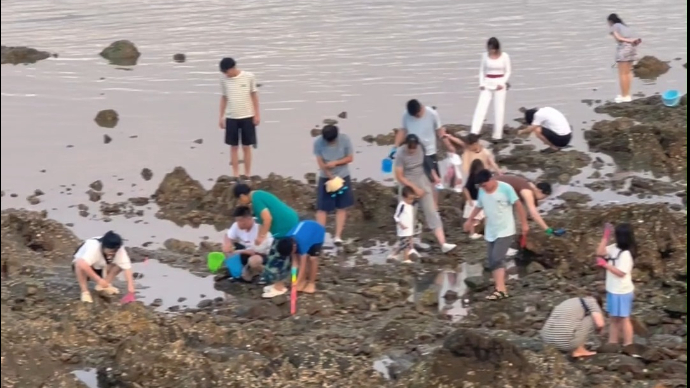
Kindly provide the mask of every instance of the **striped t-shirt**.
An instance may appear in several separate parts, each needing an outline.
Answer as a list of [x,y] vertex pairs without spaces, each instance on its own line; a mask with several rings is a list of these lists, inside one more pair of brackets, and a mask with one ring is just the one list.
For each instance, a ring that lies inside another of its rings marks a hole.
[[544,342],[564,351],[572,351],[577,343],[584,344],[589,336],[594,332],[595,326],[590,314],[586,312],[582,302],[586,305],[590,312],[602,313],[602,311],[595,299],[591,297],[583,298],[571,298],[564,301],[555,307],[546,322],[541,331],[541,336]]
[[227,98],[227,102],[225,112],[225,117],[233,119],[243,119],[255,116],[254,107],[251,97],[252,93],[257,92],[256,80],[254,74],[246,71],[241,71],[237,76],[233,77],[222,76],[221,81],[221,88],[223,96]]

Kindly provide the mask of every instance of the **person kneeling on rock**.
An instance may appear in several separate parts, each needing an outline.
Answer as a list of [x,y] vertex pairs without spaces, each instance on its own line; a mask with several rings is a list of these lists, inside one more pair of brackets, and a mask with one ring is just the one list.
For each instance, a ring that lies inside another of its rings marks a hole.
[[[298,291],[309,293],[313,293],[317,290],[315,285],[318,272],[318,261],[325,238],[326,230],[322,225],[315,221],[306,220],[301,222],[287,234],[287,236],[279,241],[277,245],[277,251],[284,260],[292,263],[299,268],[296,286]],[[287,276],[287,273],[281,276]]]
[[605,323],[601,307],[601,301],[592,297],[583,297],[581,298],[571,298],[564,301],[555,307],[541,330],[541,336],[544,342],[551,345],[564,352],[568,352],[575,358],[591,356],[597,353],[585,349],[585,344],[591,334],[596,330],[601,331],[604,327]]
[[100,237],[96,237],[86,240],[75,252],[72,266],[78,281],[81,291],[81,301],[87,303],[94,303],[88,288],[87,281],[90,279],[96,282],[95,290],[111,295],[119,294],[119,290],[110,284],[121,271],[124,271],[127,283],[128,293],[134,293],[133,273],[131,267],[131,260],[123,246],[123,241],[120,235],[110,231]]

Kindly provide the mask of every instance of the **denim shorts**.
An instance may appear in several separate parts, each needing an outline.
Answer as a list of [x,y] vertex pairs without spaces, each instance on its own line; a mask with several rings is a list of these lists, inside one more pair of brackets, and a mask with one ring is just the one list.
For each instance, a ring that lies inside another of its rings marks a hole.
[[631,316],[632,308],[634,297],[634,293],[632,292],[627,294],[619,294],[607,293],[606,301],[606,305],[607,311],[611,317],[622,318],[626,318]]

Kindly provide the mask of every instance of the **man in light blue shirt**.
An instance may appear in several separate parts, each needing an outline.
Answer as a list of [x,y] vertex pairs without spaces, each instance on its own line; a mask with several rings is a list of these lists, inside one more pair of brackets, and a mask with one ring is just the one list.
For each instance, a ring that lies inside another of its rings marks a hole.
[[[402,127],[396,134],[395,147],[400,147],[406,139],[407,135],[412,134],[416,135],[419,139],[421,144],[425,150],[425,171],[431,182],[438,186],[441,182],[437,154],[437,139],[442,138],[448,152],[455,152],[455,149],[449,140],[444,137],[445,133],[445,129],[442,125],[439,115],[433,108],[422,105],[418,100],[414,99],[407,102],[406,111],[403,115],[402,122]],[[435,203],[438,204],[438,194],[434,192]]]
[[466,231],[473,233],[474,225],[474,218],[483,210],[485,215],[486,223],[484,234],[488,245],[488,266],[492,273],[495,285],[495,291],[486,298],[489,300],[499,300],[508,298],[505,282],[505,260],[507,252],[515,238],[516,232],[516,226],[514,214],[514,209],[518,214],[521,224],[522,235],[527,235],[529,228],[525,210],[515,190],[508,183],[496,181],[489,170],[482,170],[476,175],[475,182],[479,187],[478,196],[475,207],[468,218],[464,226]]

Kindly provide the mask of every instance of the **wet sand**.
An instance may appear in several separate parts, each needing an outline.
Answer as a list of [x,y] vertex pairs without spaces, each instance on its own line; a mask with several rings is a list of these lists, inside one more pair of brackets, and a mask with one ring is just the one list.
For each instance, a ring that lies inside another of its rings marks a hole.
[[[87,202],[87,184],[99,178],[105,183],[105,200],[111,202],[152,193],[161,176],[181,164],[195,177],[214,177],[229,172],[228,155],[217,126],[218,84],[217,59],[228,54],[237,58],[241,67],[256,73],[261,84],[262,123],[254,173],[262,176],[270,172],[301,177],[314,169],[309,130],[345,110],[349,118],[340,121],[342,129],[354,139],[357,154],[352,168],[354,177],[382,179],[378,163],[388,149],[363,143],[361,136],[387,132],[399,124],[405,100],[414,97],[437,107],[445,123],[470,123],[477,96],[477,68],[485,40],[492,35],[497,36],[513,60],[514,71],[507,109],[508,126],[522,106],[550,105],[565,112],[575,128],[575,149],[586,150],[581,130],[599,117],[581,99],[606,100],[617,94],[616,70],[611,68],[614,46],[607,33],[604,17],[619,3],[586,2],[569,9],[559,2],[503,2],[500,11],[493,5],[434,0],[421,6],[406,2],[342,3],[328,0],[315,5],[311,2],[248,2],[238,5],[209,1],[180,4],[158,1],[145,3],[104,1],[95,7],[82,2],[3,1],[2,38],[4,45],[22,44],[59,53],[59,57],[28,66],[2,66],[2,190],[18,194],[18,198],[2,197],[2,207],[48,209],[52,218],[72,223],[78,235],[86,238],[105,225],[79,217],[71,206]],[[640,53],[672,61],[672,70],[654,84],[644,85],[636,79],[634,89],[649,95],[673,86],[685,93],[686,71],[681,65],[687,56],[687,4],[668,1],[644,2],[637,0],[620,13],[645,40]],[[173,237],[196,240],[203,236],[217,236],[211,229],[182,229],[149,216],[155,212],[153,204],[141,223],[116,217],[106,226],[127,231],[131,245]],[[96,54],[116,39],[131,39],[143,53],[138,65],[127,71],[111,66]],[[93,120],[100,109],[117,109],[121,120],[115,129],[99,128]],[[24,198],[37,188],[47,192],[41,204],[30,207]],[[627,201],[611,192],[591,195],[599,201]],[[154,170],[154,179],[146,183],[138,174],[144,166]],[[571,187],[560,188],[593,194],[574,178]],[[187,63],[173,63],[172,55],[179,52],[187,54]],[[74,194],[66,195],[60,185],[73,185]],[[112,136],[114,142],[103,145],[103,134]],[[419,20],[428,20],[428,28],[419,28]],[[550,28],[548,20],[557,21],[558,28]]]

